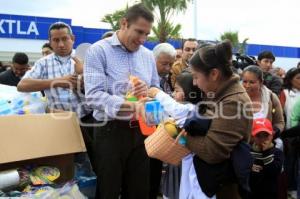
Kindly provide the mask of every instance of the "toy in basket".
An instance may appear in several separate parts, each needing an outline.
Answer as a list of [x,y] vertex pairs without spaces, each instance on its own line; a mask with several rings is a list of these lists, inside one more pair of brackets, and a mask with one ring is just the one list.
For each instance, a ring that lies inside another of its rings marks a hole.
[[145,140],[145,146],[147,153],[149,157],[156,158],[164,162],[175,165],[179,165],[181,161],[184,157],[190,153],[190,152],[184,145],[184,143],[179,143],[180,138],[181,138],[184,131],[179,132],[179,130],[176,126],[174,120],[169,119],[159,125],[155,132],[146,139]]

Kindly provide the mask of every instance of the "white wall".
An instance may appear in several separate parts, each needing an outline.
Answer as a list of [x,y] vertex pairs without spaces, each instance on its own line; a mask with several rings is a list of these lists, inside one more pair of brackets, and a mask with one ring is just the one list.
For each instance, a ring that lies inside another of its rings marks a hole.
[[281,67],[282,68],[286,71],[291,68],[296,67],[298,63],[300,60],[300,58],[290,58],[276,57],[276,59],[274,63],[273,62],[273,66],[277,67]]
[[26,52],[41,53],[41,46],[49,40],[43,40],[25,39],[18,39],[4,38],[0,38],[0,53],[1,51],[12,52]]
[[42,45],[48,41],[46,40],[21,39],[0,38],[0,61],[4,62],[11,62],[13,55],[17,52],[23,52],[27,54],[29,58],[29,62],[32,64],[33,63],[38,59],[42,57],[41,50]]

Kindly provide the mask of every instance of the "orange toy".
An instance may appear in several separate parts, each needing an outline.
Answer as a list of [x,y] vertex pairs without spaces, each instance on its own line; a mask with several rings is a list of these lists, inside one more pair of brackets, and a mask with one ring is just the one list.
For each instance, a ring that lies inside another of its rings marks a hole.
[[[140,115],[139,114],[138,118],[140,129],[143,135],[149,136],[150,135],[156,130],[156,126],[155,125],[153,126],[148,126],[145,122],[142,116]],[[139,78],[135,76],[130,76],[129,78],[133,85],[136,85],[139,80]],[[137,96],[138,99],[142,99],[143,98],[147,96]]]

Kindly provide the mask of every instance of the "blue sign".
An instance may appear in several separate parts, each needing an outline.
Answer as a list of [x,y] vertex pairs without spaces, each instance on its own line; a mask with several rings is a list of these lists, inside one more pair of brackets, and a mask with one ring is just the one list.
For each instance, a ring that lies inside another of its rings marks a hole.
[[75,36],[75,43],[74,48],[81,43],[87,42],[88,43],[93,43],[99,40],[104,33],[110,30],[104,29],[85,28],[81,26],[71,26],[71,19],[59,18],[51,18],[30,16],[16,15],[0,14],[0,38],[12,38],[33,39],[48,40],[48,32],[50,25],[54,23],[59,21],[64,22],[70,25],[72,29]]
[[30,16],[14,15],[10,15],[0,14],[0,37],[5,38],[17,38],[34,39],[38,39],[47,40],[48,38],[48,30],[51,24],[58,21],[61,21],[71,25],[71,19],[55,18],[38,17]]

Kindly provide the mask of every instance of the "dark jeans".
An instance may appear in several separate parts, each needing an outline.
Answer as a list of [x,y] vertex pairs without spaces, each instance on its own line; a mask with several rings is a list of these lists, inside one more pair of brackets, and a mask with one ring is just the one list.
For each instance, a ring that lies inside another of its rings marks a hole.
[[149,159],[146,153],[144,143],[145,138],[141,133],[138,126],[134,127],[130,127],[128,121],[122,121],[114,120],[102,127],[94,127],[95,145],[95,154],[97,181],[97,188],[96,199],[118,199],[120,194],[122,199],[147,199],[149,196]]

